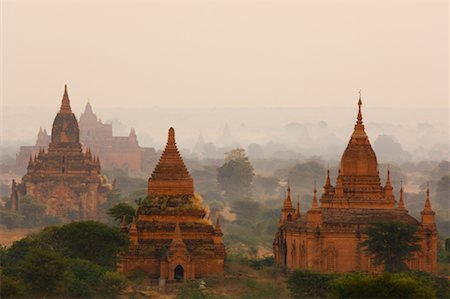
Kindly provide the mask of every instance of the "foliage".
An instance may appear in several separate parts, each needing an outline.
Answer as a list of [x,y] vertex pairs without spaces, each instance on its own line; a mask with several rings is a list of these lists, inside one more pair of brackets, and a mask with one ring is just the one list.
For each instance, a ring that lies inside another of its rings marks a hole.
[[122,234],[117,230],[109,227],[103,223],[92,221],[87,221],[83,222],[75,222],[55,228],[51,227],[45,229],[36,237],[46,238],[53,241],[49,244],[66,256],[73,258],[79,258],[87,260],[99,265],[113,269],[116,263],[117,254],[129,244],[128,237]]
[[69,267],[70,269],[68,281],[68,295],[73,298],[90,298],[94,297],[97,287],[100,281],[106,270],[102,267],[85,260],[81,259],[69,259]]
[[108,272],[107,266],[111,269],[115,268],[115,259],[119,250],[128,243],[128,239],[114,229],[97,222],[88,221],[58,226],[48,227],[38,233],[29,235],[21,240],[15,242],[8,248],[0,246],[0,260],[2,271],[2,298],[23,296],[30,297],[64,297],[75,298],[116,297],[126,287],[127,283],[123,276],[115,272]]
[[373,261],[374,265],[384,265],[385,271],[390,272],[397,272],[408,269],[405,263],[405,260],[413,256],[414,253],[420,250],[420,245],[416,243],[420,240],[416,235],[417,227],[409,224],[398,222],[385,222],[381,223],[376,223],[368,227],[365,232],[369,238],[366,241],[362,242],[362,246],[366,246],[365,251],[374,257]]
[[228,253],[226,257],[226,262],[228,263],[232,262],[236,262],[240,264],[246,265],[254,269],[259,270],[263,269],[265,267],[273,267],[275,264],[273,255],[262,257],[264,258],[249,258],[242,254],[236,254]]
[[111,207],[108,211],[108,215],[112,218],[117,222],[119,223],[121,222],[123,217],[125,216],[125,220],[127,224],[131,223],[133,218],[136,214],[136,212],[135,208],[130,205],[126,203],[119,203]]
[[18,276],[24,281],[30,295],[34,297],[39,296],[47,297],[60,296],[64,293],[64,282],[67,275],[67,270],[68,266],[66,261],[62,255],[56,252],[54,252],[37,248],[32,248],[30,251],[19,265],[18,270]]
[[22,296],[24,291],[19,280],[2,274],[1,277],[0,298],[15,298],[20,297]]
[[101,279],[99,284],[98,293],[102,295],[102,297],[107,298],[117,298],[127,286],[127,281],[125,277],[121,274],[117,272],[106,272],[104,276]]
[[385,273],[382,275],[375,276],[359,273],[350,273],[352,274],[347,274],[335,280],[331,285],[331,291],[330,293],[332,298],[436,298],[434,290],[429,286],[425,284],[412,275],[405,273],[399,273],[395,274]]
[[217,178],[220,189],[224,191],[226,198],[231,199],[249,195],[251,186],[254,176],[254,171],[253,167],[245,155],[245,151],[242,149],[236,149],[228,153],[227,152],[226,162],[222,166],[217,169]]
[[332,281],[336,278],[336,274],[323,273],[319,273],[307,270],[295,270],[289,277],[287,281],[287,285],[292,297],[297,298],[322,298],[326,297],[330,289],[330,285]]
[[435,291],[437,299],[438,298],[450,298],[450,282],[447,277],[443,276],[437,276],[426,272],[416,271],[412,271],[414,272],[409,272],[410,275],[419,280],[422,284],[422,285],[430,287]]

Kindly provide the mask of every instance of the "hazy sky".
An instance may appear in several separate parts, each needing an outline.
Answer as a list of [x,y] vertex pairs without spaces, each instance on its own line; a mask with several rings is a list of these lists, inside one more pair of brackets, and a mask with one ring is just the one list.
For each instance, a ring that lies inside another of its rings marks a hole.
[[364,100],[368,106],[409,107],[449,107],[449,1],[432,2],[388,1],[333,1],[329,2],[317,1],[222,1],[195,2],[117,1],[26,2],[2,0],[2,94],[3,106],[38,106],[58,107],[65,83],[69,84],[69,94],[74,106],[83,107],[89,97],[96,107],[116,106],[146,107],[285,106],[355,106],[358,90],[362,87]]

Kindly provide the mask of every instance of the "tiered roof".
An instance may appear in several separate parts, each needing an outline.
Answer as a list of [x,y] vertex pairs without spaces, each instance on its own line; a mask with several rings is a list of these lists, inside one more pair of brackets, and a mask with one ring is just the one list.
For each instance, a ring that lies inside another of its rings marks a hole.
[[189,173],[177,148],[175,138],[175,132],[173,128],[169,128],[168,141],[159,161],[148,182],[148,195],[194,195],[194,187],[193,180]]

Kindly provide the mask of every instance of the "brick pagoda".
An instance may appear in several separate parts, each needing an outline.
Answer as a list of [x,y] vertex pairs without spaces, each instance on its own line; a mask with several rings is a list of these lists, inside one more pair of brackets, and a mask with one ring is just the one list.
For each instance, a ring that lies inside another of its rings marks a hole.
[[383,267],[376,267],[372,264],[370,256],[365,253],[360,243],[368,238],[363,232],[368,225],[377,222],[399,221],[417,226],[421,249],[415,256],[406,262],[410,269],[436,273],[437,269],[437,231],[434,217],[435,213],[431,208],[428,190],[420,222],[411,216],[405,208],[403,197],[403,188],[400,189],[400,196],[398,204],[394,197],[388,170],[386,185],[381,186],[376,155],[371,146],[364,127],[361,110],[361,97],[358,103],[359,109],[353,133],[341,159],[339,173],[334,186],[331,184],[328,170],[323,193],[319,204],[315,187],[312,206],[310,210],[301,215],[298,203],[296,210],[293,206],[289,189],[282,208],[280,224],[274,240],[274,251],[276,264],[287,269],[309,269],[317,271],[332,272],[360,271],[371,272],[380,272]]
[[12,190],[13,208],[18,210],[22,196],[29,195],[45,205],[47,214],[56,216],[80,219],[99,219],[99,206],[106,201],[106,193],[111,189],[111,185],[107,184],[101,173],[100,161],[98,157],[92,155],[89,149],[83,152],[79,139],[79,129],[77,120],[70,106],[70,102],[66,85],[60,109],[53,122],[51,140],[47,151],[42,147],[36,156],[30,156],[26,174],[22,179],[22,184],[12,183]]
[[201,198],[194,193],[194,183],[180,155],[176,145],[174,129],[170,127],[166,146],[156,167],[148,181],[148,194],[146,198],[138,209],[136,218],[129,228],[121,227],[129,233],[132,243],[127,252],[121,256],[119,271],[126,273],[139,268],[148,273],[149,277],[170,280],[188,280],[222,273],[224,264],[225,248],[222,242],[222,234],[218,217],[214,227],[209,219],[205,219],[207,212],[201,204]]

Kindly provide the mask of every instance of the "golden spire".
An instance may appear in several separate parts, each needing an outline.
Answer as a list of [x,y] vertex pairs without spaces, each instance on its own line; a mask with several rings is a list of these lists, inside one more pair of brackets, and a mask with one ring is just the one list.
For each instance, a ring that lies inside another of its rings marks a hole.
[[70,102],[67,90],[67,85],[65,85],[64,92],[61,104],[60,113],[72,113],[70,105]]

